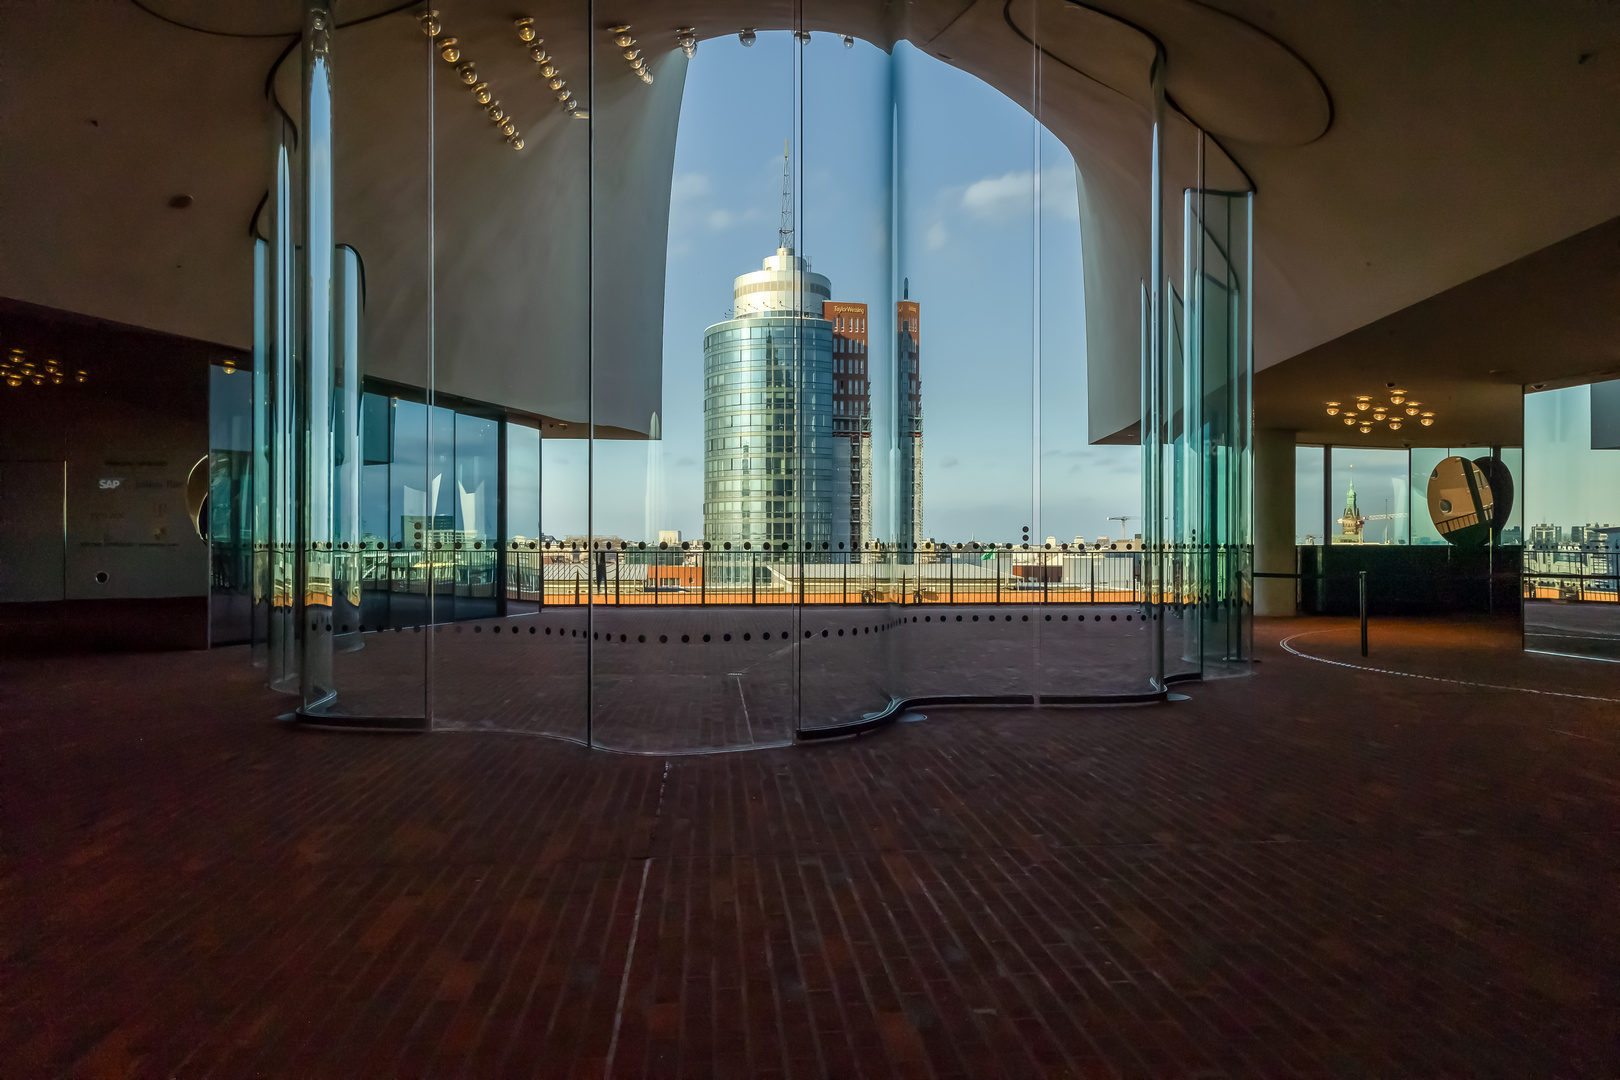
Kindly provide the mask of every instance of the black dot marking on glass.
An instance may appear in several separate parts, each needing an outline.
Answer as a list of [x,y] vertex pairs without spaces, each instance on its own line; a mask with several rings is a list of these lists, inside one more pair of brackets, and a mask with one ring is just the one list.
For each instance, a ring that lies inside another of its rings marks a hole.
[[829,631],[825,629],[821,632],[821,636],[825,638],[829,636]]
[[751,635],[749,633],[745,633],[742,640],[747,641],[751,639]]
[[1117,621],[1117,615],[1111,615],[1110,617],[1110,621]]
[[790,636],[789,632],[783,630],[779,635],[782,640],[787,640]]
[[1100,622],[1101,617],[1100,615],[1096,615],[1095,617],[1094,615],[1094,621],[1098,621]]
[[660,635],[659,639],[660,643],[667,643],[667,635]]
[[1069,621],[1069,615],[1063,615],[1060,620],[1065,622]]
[[763,640],[770,640],[770,632],[766,632],[761,635]]
[[1052,620],[1052,616],[1050,615],[1046,615],[1045,617],[1045,621],[1050,621]]
[[536,627],[530,626],[527,631],[533,636],[536,632]]
[[[1029,617],[1027,615],[1023,615],[1021,621],[1025,622],[1029,621]],[[1048,615],[1048,619],[1050,618]]]
[[479,626],[474,626],[475,633],[481,633],[483,628]]
[[845,636],[845,632],[843,629],[839,629],[838,632],[838,636]]
[[957,622],[958,621],[963,621],[963,617],[960,615],[955,616]]
[[924,619],[925,622],[931,622],[931,616],[925,616]]
[[646,639],[645,635],[638,635],[638,643],[645,643]]
[[710,634],[704,634],[702,640],[706,643],[710,642],[711,638]]
[[683,634],[681,638],[682,643],[690,643],[689,635],[685,635]]
[[1132,621],[1132,616],[1127,614],[1126,619],[1127,623],[1128,622]]
[[978,615],[974,615],[973,617],[972,615],[972,621],[979,621],[979,617]]
[[545,634],[549,636],[552,632],[552,629],[548,626],[545,630]]

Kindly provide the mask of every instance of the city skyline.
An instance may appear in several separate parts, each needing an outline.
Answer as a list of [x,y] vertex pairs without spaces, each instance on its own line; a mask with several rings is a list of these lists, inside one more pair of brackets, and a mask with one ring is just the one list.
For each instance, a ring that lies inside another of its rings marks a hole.
[[[1140,513],[1139,453],[1133,446],[1090,446],[1086,439],[1086,359],[1076,180],[1071,156],[1021,106],[974,78],[902,43],[890,55],[860,40],[850,49],[818,33],[803,49],[803,97],[816,103],[795,131],[792,35],[762,33],[751,50],[728,38],[706,41],[687,71],[676,155],[668,241],[661,445],[596,443],[596,529],[634,536],[667,527],[701,535],[703,491],[702,332],[729,313],[722,285],[771,247],[778,224],[783,133],[793,133],[798,251],[838,283],[839,295],[868,303],[874,316],[901,301],[905,278],[930,309],[928,428],[918,467],[927,491],[923,538],[1015,542],[1026,524],[1038,535],[1110,535],[1109,517]],[[897,474],[895,389],[878,373],[893,371],[894,342],[883,332],[870,341],[873,499],[885,509]],[[586,518],[585,446],[557,439],[546,446],[545,520],[583,529]],[[916,167],[902,177],[890,173],[897,140]],[[895,525],[878,517],[873,534],[889,540]]]

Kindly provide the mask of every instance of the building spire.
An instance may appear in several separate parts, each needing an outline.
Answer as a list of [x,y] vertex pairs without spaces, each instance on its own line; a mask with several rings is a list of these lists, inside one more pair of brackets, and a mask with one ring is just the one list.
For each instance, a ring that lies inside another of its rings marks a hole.
[[783,197],[779,230],[779,250],[791,254],[793,250],[794,230],[794,215],[789,153],[789,141],[784,139]]

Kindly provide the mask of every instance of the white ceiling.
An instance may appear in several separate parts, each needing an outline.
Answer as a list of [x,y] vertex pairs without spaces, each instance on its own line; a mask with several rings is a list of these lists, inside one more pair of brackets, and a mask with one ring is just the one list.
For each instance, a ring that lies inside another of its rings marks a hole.
[[[1556,350],[1540,350],[1534,280],[1429,305],[1422,302],[1620,215],[1620,4],[1318,0],[1310,4],[1177,0],[915,0],[905,5],[857,0],[629,0],[595,7],[598,21],[632,22],[652,56],[672,53],[676,27],[695,24],[700,36],[791,26],[798,8],[808,29],[853,33],[883,44],[903,38],[974,73],[1026,104],[1074,151],[1083,176],[1092,357],[1092,438],[1125,430],[1136,412],[1135,291],[1144,270],[1147,218],[1147,70],[1156,38],[1168,52],[1168,89],[1176,105],[1215,134],[1231,161],[1222,182],[1248,175],[1256,186],[1256,359],[1261,370],[1287,361],[1292,398],[1259,393],[1262,424],[1289,425],[1304,395],[1385,361],[1370,325],[1404,312],[1397,335],[1414,342],[1444,341],[1474,325],[1509,359],[1461,349],[1444,362],[1456,394],[1489,393],[1509,369],[1528,381],[1578,355],[1589,367],[1614,354],[1614,328],[1585,304],[1568,313]],[[249,220],[265,189],[271,109],[264,82],[288,38],[233,38],[178,28],[127,0],[14,0],[0,9],[6,78],[0,86],[0,195],[0,295],[245,347],[251,337]],[[223,5],[197,0],[143,0],[170,18],[218,29],[267,34],[288,25],[291,0]],[[498,24],[512,15],[505,1],[435,0],[447,21]],[[1408,382],[1441,364],[1434,349],[1414,347],[1401,356]],[[559,2],[533,14],[579,20],[582,39],[592,34],[587,4]],[[1615,248],[1592,244],[1580,281],[1597,279],[1616,263]],[[489,229],[459,228],[441,212],[441,237],[499,244]],[[338,6],[339,21],[388,9],[384,0],[354,0]],[[1041,94],[1032,94],[1030,36],[1046,47]],[[1545,281],[1566,263],[1528,260],[1514,273]],[[638,122],[672,123],[668,99]],[[186,211],[166,205],[178,193],[196,198]],[[487,201],[452,213],[498,214]],[[631,354],[646,344],[632,334],[621,346]],[[637,196],[653,209],[668,191]],[[408,12],[377,19],[414,24]]]

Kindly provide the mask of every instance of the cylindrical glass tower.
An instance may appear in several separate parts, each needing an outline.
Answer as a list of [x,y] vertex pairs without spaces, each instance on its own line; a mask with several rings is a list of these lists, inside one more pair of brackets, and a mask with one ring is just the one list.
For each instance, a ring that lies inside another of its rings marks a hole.
[[831,294],[828,278],[809,272],[807,261],[784,248],[764,261],[764,269],[735,279],[736,318],[708,327],[704,344],[705,399],[704,538],[712,544],[822,544],[834,539],[832,323],[821,316],[822,304]]

